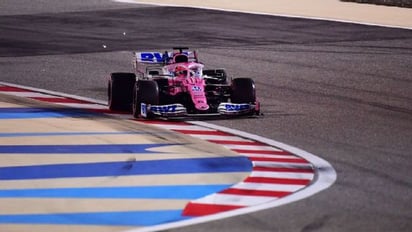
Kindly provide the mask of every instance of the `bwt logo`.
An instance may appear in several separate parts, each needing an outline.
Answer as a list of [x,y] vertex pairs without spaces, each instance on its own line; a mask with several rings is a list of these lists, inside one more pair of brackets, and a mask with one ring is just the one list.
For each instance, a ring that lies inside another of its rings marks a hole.
[[[141,52],[143,53],[136,53],[137,57],[140,54],[140,60],[143,62],[155,62],[160,63],[165,61],[169,58],[173,58],[173,54],[169,52],[164,53],[156,52]],[[188,56],[191,53],[189,52],[184,52],[182,53]]]
[[162,62],[164,61],[166,57],[161,53],[157,52],[148,52],[144,53],[140,53],[140,57],[142,61],[151,62]]
[[151,106],[150,109],[152,112],[164,113],[167,113],[176,112],[177,105],[167,105],[165,106]]
[[236,111],[249,110],[249,105],[247,104],[226,104],[225,107],[226,110],[229,111]]

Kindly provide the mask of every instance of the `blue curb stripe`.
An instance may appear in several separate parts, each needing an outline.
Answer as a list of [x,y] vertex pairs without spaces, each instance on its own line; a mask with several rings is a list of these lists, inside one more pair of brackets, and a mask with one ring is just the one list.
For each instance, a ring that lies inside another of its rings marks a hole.
[[160,153],[148,151],[148,149],[172,145],[178,145],[176,144],[93,144],[91,145],[0,145],[0,156],[2,153],[7,154],[17,154],[15,153],[33,154],[81,154],[85,153],[90,154],[99,154],[122,153]]
[[8,197],[17,198],[109,198],[122,199],[126,198],[135,199],[196,199],[225,189],[230,187],[230,185],[171,185],[169,186],[148,186],[114,187],[101,187],[79,188],[40,189],[28,189],[6,190],[0,190],[0,198],[10,198]]
[[96,225],[129,226],[150,226],[189,219],[192,217],[182,216],[182,210],[162,210],[160,211],[141,211],[119,212],[109,212],[87,213],[70,213],[48,214],[43,215],[39,214],[13,215],[0,215],[0,224],[6,224],[10,223],[15,224],[17,223],[22,224],[55,224],[78,225]]
[[0,168],[0,180],[13,180],[30,179],[53,178],[95,177],[102,176],[116,176],[139,175],[164,174],[202,173],[238,172],[250,172],[252,168],[252,164],[247,157],[240,156],[238,157],[198,158],[194,159],[177,159],[159,160],[137,161],[113,162],[74,164],[64,164],[42,165],[29,166],[7,167]]
[[[21,133],[0,133],[0,138],[3,137],[40,137],[61,136],[75,136],[96,135],[141,135],[152,134],[149,132],[131,132],[123,131],[125,132],[119,131],[121,132],[58,132],[38,133],[39,132],[27,133],[23,132]],[[167,132],[156,132],[156,134],[171,134],[175,132],[169,132],[165,131]]]
[[97,116],[102,114],[84,110],[71,108],[0,108],[0,119],[16,119],[39,118],[53,118],[74,117],[78,117]]

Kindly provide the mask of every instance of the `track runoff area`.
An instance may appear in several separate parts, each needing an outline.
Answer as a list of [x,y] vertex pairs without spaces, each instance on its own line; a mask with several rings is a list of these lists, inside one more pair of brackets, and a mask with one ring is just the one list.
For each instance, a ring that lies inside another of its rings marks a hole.
[[320,20],[376,26],[412,30],[412,16],[408,8],[396,7],[392,7],[370,4],[361,4],[353,2],[333,0],[312,0],[307,4],[302,4],[298,2],[285,0],[278,0],[274,1],[268,0],[247,1],[225,2],[213,0],[209,1],[193,0],[111,0],[117,2],[133,4],[145,4],[158,6],[181,7],[186,7],[204,9],[260,15],[267,15],[291,18],[296,18]]
[[[6,83],[0,83],[0,93],[6,101],[0,101],[0,156],[2,163],[0,170],[0,200],[4,210],[0,216],[0,228],[19,228],[34,231],[50,228],[61,229],[68,225],[77,231],[107,231],[107,226],[114,231],[156,231],[215,220],[283,205],[308,197],[331,186],[336,179],[336,172],[328,162],[314,155],[295,147],[255,135],[199,121],[168,121],[136,120],[130,115],[109,111],[105,103],[86,98]],[[157,141],[155,137],[163,137],[167,135],[188,137],[196,142]],[[186,147],[198,146],[196,140],[210,148],[224,149],[218,153],[192,150]],[[125,123],[119,130],[104,124],[106,119]],[[54,205],[48,209],[47,204]]]

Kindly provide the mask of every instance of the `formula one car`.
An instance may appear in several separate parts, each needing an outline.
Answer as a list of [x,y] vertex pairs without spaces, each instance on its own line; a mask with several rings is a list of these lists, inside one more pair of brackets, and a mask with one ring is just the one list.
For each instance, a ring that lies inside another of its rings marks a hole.
[[259,115],[260,108],[256,98],[255,82],[249,78],[235,78],[229,82],[225,69],[203,69],[204,65],[199,62],[196,51],[190,51],[186,48],[179,47],[163,53],[159,52],[134,52],[133,61],[135,73],[112,73],[108,82],[108,101],[109,109],[113,111],[131,111],[135,118],[176,117],[199,116],[213,116],[224,115],[228,116],[249,115]]

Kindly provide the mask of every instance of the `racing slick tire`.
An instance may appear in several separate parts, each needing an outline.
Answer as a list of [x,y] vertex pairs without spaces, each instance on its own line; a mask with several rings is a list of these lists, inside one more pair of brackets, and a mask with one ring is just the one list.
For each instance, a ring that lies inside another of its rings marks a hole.
[[249,78],[236,78],[232,80],[232,85],[231,102],[236,103],[252,103],[252,104],[256,102],[256,96],[255,85],[253,80]]
[[[157,82],[152,80],[140,80],[136,82],[133,93],[133,116],[138,119],[141,115],[141,103],[143,103],[157,105],[159,104],[159,88]],[[153,118],[154,115],[149,112],[148,112],[146,116],[146,118]]]
[[108,101],[109,109],[113,111],[125,111],[132,112],[133,93],[133,89],[136,82],[136,75],[133,73],[111,73],[110,78],[108,82]]

